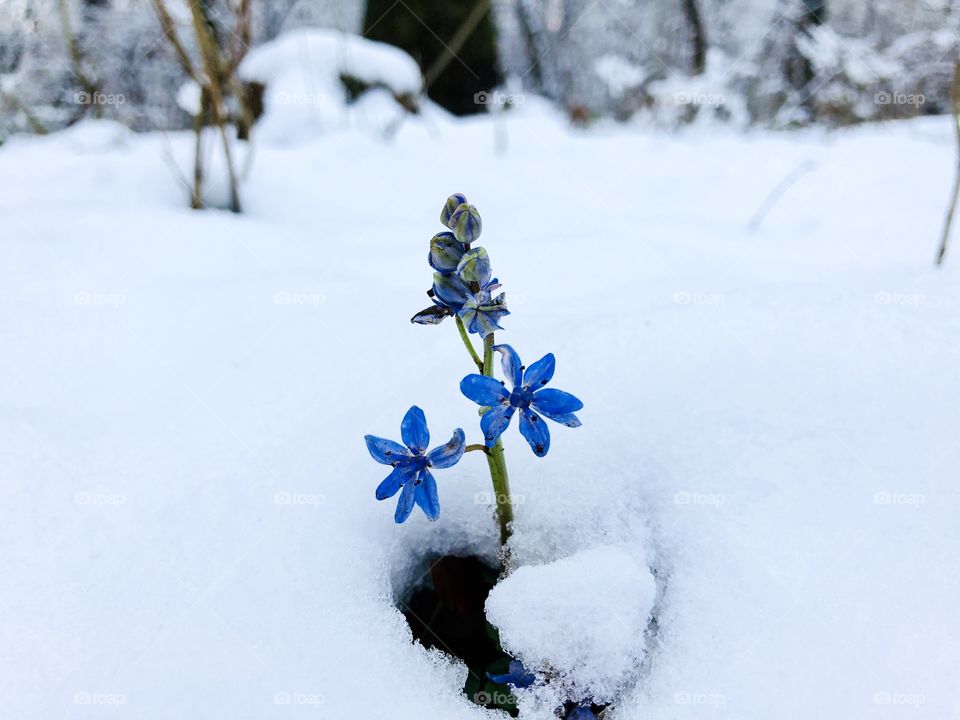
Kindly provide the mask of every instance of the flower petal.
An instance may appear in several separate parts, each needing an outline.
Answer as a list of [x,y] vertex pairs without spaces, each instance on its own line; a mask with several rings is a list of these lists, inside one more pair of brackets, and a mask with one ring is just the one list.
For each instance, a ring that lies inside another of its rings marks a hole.
[[447,317],[451,316],[452,312],[448,307],[441,305],[433,305],[419,312],[411,318],[411,323],[423,325],[437,325]]
[[571,394],[557,389],[547,388],[534,393],[532,404],[535,409],[551,419],[556,419],[556,416],[569,415],[583,408],[583,403],[577,398]]
[[429,520],[433,521],[437,520],[440,514],[440,508],[436,483],[434,477],[425,467],[421,472],[418,480],[415,485],[415,501],[421,508]]
[[410,515],[414,505],[416,492],[415,483],[411,481],[405,483],[396,508],[394,520],[398,524],[403,523]]
[[455,309],[459,309],[471,296],[468,287],[455,275],[444,275],[438,272],[434,276],[433,292],[436,298],[443,304]]
[[469,399],[482,406],[491,406],[498,405],[507,401],[509,397],[509,393],[501,383],[493,378],[477,374],[472,374],[464,377],[460,384],[461,392]]
[[511,346],[506,344],[493,346],[493,350],[499,352],[502,357],[502,367],[505,378],[511,389],[520,387],[522,383],[522,362],[519,356]]
[[535,391],[547,384],[554,375],[555,367],[555,356],[551,353],[549,353],[537,361],[527,368],[524,374],[523,383],[527,389]]
[[509,405],[497,405],[486,412],[481,418],[481,429],[484,435],[487,447],[493,447],[496,443],[502,433],[508,426],[516,408]]
[[543,419],[530,409],[524,409],[520,418],[520,429],[521,433],[527,441],[536,456],[541,457],[545,456],[549,450],[550,442],[550,434],[547,426]]
[[403,463],[395,468],[379,485],[376,489],[375,494],[377,500],[383,500],[392,497],[400,488],[405,483],[412,479],[415,471],[411,469],[409,463]]
[[417,454],[421,454],[425,452],[429,443],[430,437],[424,413],[418,406],[412,406],[405,415],[401,424],[401,435],[404,442],[411,451]]
[[534,393],[532,407],[546,417],[556,422],[572,428],[580,427],[582,423],[574,413],[583,408],[583,403],[573,395],[560,390],[547,388]]
[[373,459],[382,464],[389,465],[395,465],[403,459],[409,457],[409,451],[402,445],[393,441],[367,434],[364,438],[369,452]]
[[465,435],[463,429],[457,428],[454,432],[449,442],[432,450],[428,453],[427,457],[432,467],[439,469],[444,469],[454,466],[461,458],[465,450]]

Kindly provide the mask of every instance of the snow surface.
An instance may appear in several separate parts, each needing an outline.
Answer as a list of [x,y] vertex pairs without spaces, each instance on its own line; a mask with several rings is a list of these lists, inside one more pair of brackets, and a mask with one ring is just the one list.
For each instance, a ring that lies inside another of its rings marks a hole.
[[558,704],[567,699],[605,703],[616,701],[625,684],[640,667],[645,646],[645,633],[656,596],[656,583],[642,556],[638,560],[619,547],[599,545],[554,562],[520,567],[496,586],[488,597],[486,608],[488,620],[499,630],[503,648],[522,661],[527,670],[558,674],[566,691]]
[[[639,671],[607,720],[952,718],[960,715],[958,692],[960,384],[960,246],[940,272],[931,266],[953,165],[949,121],[935,119],[831,133],[741,135],[704,126],[666,137],[638,127],[601,126],[577,131],[532,97],[519,110],[459,121],[432,111],[403,123],[391,144],[356,129],[321,134],[302,126],[297,144],[261,143],[243,193],[246,215],[191,211],[168,160],[190,158],[191,135],[117,136],[116,127],[91,123],[51,137],[15,139],[0,149],[0,211],[4,220],[0,291],[0,690],[5,716],[22,720],[58,718],[494,718],[462,696],[463,666],[414,644],[396,600],[421,580],[431,553],[495,553],[496,532],[484,462],[473,453],[439,477],[442,517],[393,525],[393,504],[372,498],[384,471],[365,454],[364,433],[394,437],[410,404],[423,406],[435,438],[460,425],[477,438],[476,408],[456,388],[471,367],[452,325],[413,327],[407,319],[427,304],[426,248],[446,195],[462,190],[484,215],[484,240],[513,311],[501,336],[527,358],[557,353],[555,385],[584,399],[581,429],[556,428],[549,457],[534,459],[514,427],[504,437],[517,504],[513,556],[521,566],[553,562],[599,545],[615,546],[657,572],[656,630]],[[814,168],[796,181],[752,235],[744,228],[774,186],[805,163]]]

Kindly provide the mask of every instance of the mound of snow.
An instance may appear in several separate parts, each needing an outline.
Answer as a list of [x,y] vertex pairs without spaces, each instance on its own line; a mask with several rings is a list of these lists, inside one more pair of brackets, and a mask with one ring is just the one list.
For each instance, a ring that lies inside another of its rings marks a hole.
[[[340,78],[345,75],[355,78],[367,85],[384,88],[397,96],[418,94],[423,86],[419,67],[412,58],[399,48],[335,30],[309,28],[289,32],[251,51],[241,65],[239,72],[243,79],[263,83],[266,87],[264,102],[265,113],[258,126],[260,138],[288,142],[314,135],[317,131],[348,124],[351,120],[346,91]],[[395,111],[403,112],[398,104]]]
[[499,629],[503,647],[522,660],[527,669],[558,671],[575,699],[591,699],[601,704],[612,701],[630,677],[639,667],[645,648],[644,634],[656,594],[655,581],[648,568],[618,547],[600,545],[548,564],[521,567],[497,585],[490,593],[486,605],[488,619]]

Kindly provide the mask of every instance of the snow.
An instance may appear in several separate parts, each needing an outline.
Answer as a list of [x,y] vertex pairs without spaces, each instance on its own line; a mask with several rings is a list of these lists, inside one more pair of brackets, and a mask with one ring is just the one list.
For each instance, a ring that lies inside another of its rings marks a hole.
[[[931,266],[952,172],[951,125],[943,118],[825,133],[742,135],[702,125],[674,135],[603,123],[583,132],[533,99],[507,113],[458,121],[433,112],[404,121],[389,144],[353,126],[321,132],[280,108],[270,120],[295,131],[288,144],[259,144],[243,194],[245,215],[191,211],[168,158],[190,158],[190,133],[118,136],[116,126],[91,123],[43,138],[15,138],[0,148],[0,210],[4,223],[0,291],[0,577],[0,695],[7,715],[25,720],[54,718],[494,718],[463,697],[464,666],[415,644],[396,604],[422,577],[430,554],[496,552],[485,465],[473,452],[439,478],[442,516],[393,525],[393,504],[372,498],[384,471],[365,454],[364,433],[396,437],[403,412],[418,403],[437,438],[459,426],[478,437],[475,408],[456,388],[471,366],[452,326],[414,327],[407,319],[427,304],[426,249],[446,195],[461,190],[482,211],[486,246],[514,311],[500,336],[526,358],[557,354],[555,385],[584,399],[581,429],[556,428],[549,456],[536,460],[513,427],[504,438],[517,501],[513,556],[520,568],[495,591],[491,609],[531,576],[569,570],[600,544],[622,549],[624,576],[596,590],[645,587],[623,599],[632,628],[648,606],[645,566],[657,574],[656,633],[617,639],[616,647],[648,651],[606,720],[667,720],[706,716],[743,720],[945,718],[957,716],[960,497],[957,481],[960,417],[960,254],[938,271]],[[751,235],[745,226],[773,188],[802,164],[811,164]],[[556,589],[529,599],[552,605],[565,623],[583,597]],[[504,612],[505,635],[524,653],[542,649]],[[609,560],[589,569],[597,579],[613,574]],[[510,141],[498,155],[497,131]],[[549,718],[545,706],[525,717]]]
[[[422,87],[422,77],[417,63],[399,48],[335,30],[311,28],[292,31],[253,49],[241,64],[239,71],[241,78],[266,84],[265,103],[268,113],[258,126],[260,141],[288,144],[332,127],[339,128],[355,122],[355,108],[345,105],[345,90],[340,79],[342,75],[351,76],[369,85],[388,90],[397,95],[417,95]],[[393,119],[404,112],[396,102],[392,102]],[[360,123],[365,115],[360,111]]]
[[520,567],[496,586],[488,597],[486,608],[488,620],[499,629],[503,648],[522,661],[527,669],[558,673],[568,688],[567,697],[578,701],[613,702],[629,678],[639,672],[645,645],[645,632],[656,595],[655,581],[642,556],[638,562],[633,555],[618,547],[599,545],[554,562]]

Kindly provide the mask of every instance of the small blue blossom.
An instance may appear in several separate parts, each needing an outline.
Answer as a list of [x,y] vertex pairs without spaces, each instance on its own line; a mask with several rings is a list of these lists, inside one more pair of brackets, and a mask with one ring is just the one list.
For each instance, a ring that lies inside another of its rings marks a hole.
[[429,468],[444,469],[454,466],[461,458],[465,450],[465,436],[462,429],[456,429],[448,443],[426,452],[430,437],[423,411],[416,405],[408,410],[401,424],[401,435],[404,445],[371,435],[366,435],[364,439],[371,456],[379,463],[392,466],[394,470],[378,486],[375,493],[378,500],[390,498],[403,488],[395,513],[395,523],[402,523],[409,517],[415,504],[419,505],[429,520],[435,520],[441,515],[436,482]]
[[518,355],[510,345],[498,345],[492,348],[501,354],[503,372],[509,387],[493,378],[477,374],[467,375],[460,384],[461,391],[466,397],[484,407],[490,408],[481,417],[481,427],[487,447],[492,447],[509,424],[514,414],[520,412],[520,431],[537,457],[546,456],[550,445],[550,432],[540,415],[571,428],[579,427],[581,423],[575,414],[584,404],[573,395],[560,390],[544,388],[553,376],[555,368],[554,354],[548,354],[525,369]]
[[565,716],[565,720],[596,720],[596,716],[592,711],[589,705],[578,705],[570,710]]
[[510,660],[507,673],[498,675],[486,673],[488,678],[495,683],[508,685],[520,689],[528,687],[534,683],[535,679],[535,675],[527,670],[520,661]]
[[489,279],[489,273],[478,272],[477,276],[488,278],[484,283],[476,282],[478,289],[475,291],[456,274],[446,275],[436,272],[434,276],[434,284],[431,292],[435,303],[460,317],[470,333],[478,334],[484,337],[501,328],[499,322],[502,317],[510,314],[506,306],[505,293],[495,294],[500,285],[497,279]]

